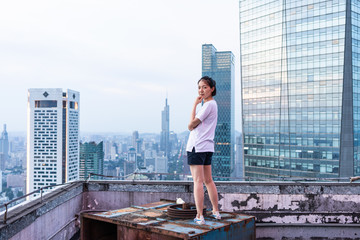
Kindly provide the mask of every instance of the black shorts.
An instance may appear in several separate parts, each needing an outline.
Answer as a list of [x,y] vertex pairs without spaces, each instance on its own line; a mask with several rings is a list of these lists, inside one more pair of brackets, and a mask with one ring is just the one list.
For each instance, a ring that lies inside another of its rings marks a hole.
[[195,152],[195,147],[194,149],[193,147],[192,152],[187,152],[188,164],[189,165],[211,165],[211,163],[213,152]]

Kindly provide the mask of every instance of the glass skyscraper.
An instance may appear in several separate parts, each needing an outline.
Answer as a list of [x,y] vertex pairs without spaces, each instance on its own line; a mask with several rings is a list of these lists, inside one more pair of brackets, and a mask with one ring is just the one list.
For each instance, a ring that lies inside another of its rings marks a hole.
[[9,155],[9,143],[8,134],[6,128],[6,124],[4,124],[4,128],[3,131],[0,136],[0,171],[4,171],[6,166],[6,162],[8,161]]
[[278,179],[290,177],[299,178],[333,178],[346,177],[360,174],[360,150],[359,146],[360,128],[360,63],[359,58],[360,48],[360,6],[359,1],[349,0],[261,0],[256,1],[240,0],[240,24],[242,91],[245,175],[249,177]]
[[167,98],[166,97],[164,109],[161,113],[161,127],[160,146],[160,150],[164,152],[165,156],[170,157],[170,146],[169,139],[170,135],[169,124],[170,123],[169,116],[169,107]]
[[[104,156],[103,146],[103,142],[101,142],[97,144],[94,142],[86,142],[84,143],[80,143],[80,154],[79,175],[79,179],[84,180],[88,178],[89,173],[103,174]],[[97,176],[95,176],[91,178],[94,179],[101,179],[101,177]]]
[[204,44],[202,47],[202,76],[208,76],[214,79],[216,83],[217,92],[214,98],[216,100],[218,107],[218,120],[214,138],[215,146],[215,151],[212,160],[212,172],[213,176],[220,176],[215,178],[217,180],[229,180],[225,177],[235,177],[236,171],[234,171],[234,148],[235,140],[234,117],[234,55],[229,51],[217,51],[215,47],[211,44]]

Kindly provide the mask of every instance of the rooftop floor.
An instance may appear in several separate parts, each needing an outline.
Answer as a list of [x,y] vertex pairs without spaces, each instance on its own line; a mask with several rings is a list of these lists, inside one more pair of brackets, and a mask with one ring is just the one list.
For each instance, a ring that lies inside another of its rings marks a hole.
[[[256,235],[258,239],[307,239],[311,238],[342,239],[360,239],[360,184],[356,182],[351,183],[295,182],[216,182],[219,194],[220,211],[242,213],[256,217]],[[187,202],[194,202],[192,193],[193,189],[191,182],[177,181],[102,181],[75,182],[58,188],[40,198],[25,202],[7,212],[6,223],[0,224],[0,239],[78,239],[80,231],[80,221],[79,214],[83,212],[91,212],[106,211],[124,208],[134,205],[138,206],[166,199],[174,200],[180,197]],[[205,200],[205,205],[212,206],[206,193]],[[0,217],[4,220],[4,212]]]

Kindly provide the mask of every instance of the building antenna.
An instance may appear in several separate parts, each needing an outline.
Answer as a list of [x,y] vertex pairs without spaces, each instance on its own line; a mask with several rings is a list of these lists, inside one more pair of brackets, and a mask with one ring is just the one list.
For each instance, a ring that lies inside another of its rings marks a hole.
[[166,104],[167,106],[168,93],[168,89],[166,87]]

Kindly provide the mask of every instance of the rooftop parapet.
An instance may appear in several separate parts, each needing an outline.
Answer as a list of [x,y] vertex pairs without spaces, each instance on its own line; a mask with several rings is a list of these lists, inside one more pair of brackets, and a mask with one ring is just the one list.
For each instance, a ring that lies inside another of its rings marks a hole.
[[[284,237],[288,239],[319,237],[328,237],[328,239],[354,239],[359,238],[360,214],[360,184],[356,182],[351,183],[295,182],[216,182],[218,187],[220,210],[224,211],[248,214],[256,217],[256,237],[261,238],[278,239]],[[80,212],[89,211],[105,211],[129,207],[133,205],[143,205],[147,203],[160,201],[160,199],[175,199],[180,197],[187,202],[193,202],[192,194],[193,188],[191,182],[169,181],[100,181],[75,182],[44,195],[42,199],[35,199],[8,211],[7,216],[7,222],[0,225],[0,239],[21,239],[25,236],[40,239],[69,239],[74,236],[78,236],[80,227],[78,216]],[[211,206],[206,194],[205,205]],[[4,219],[4,213],[0,217]]]

